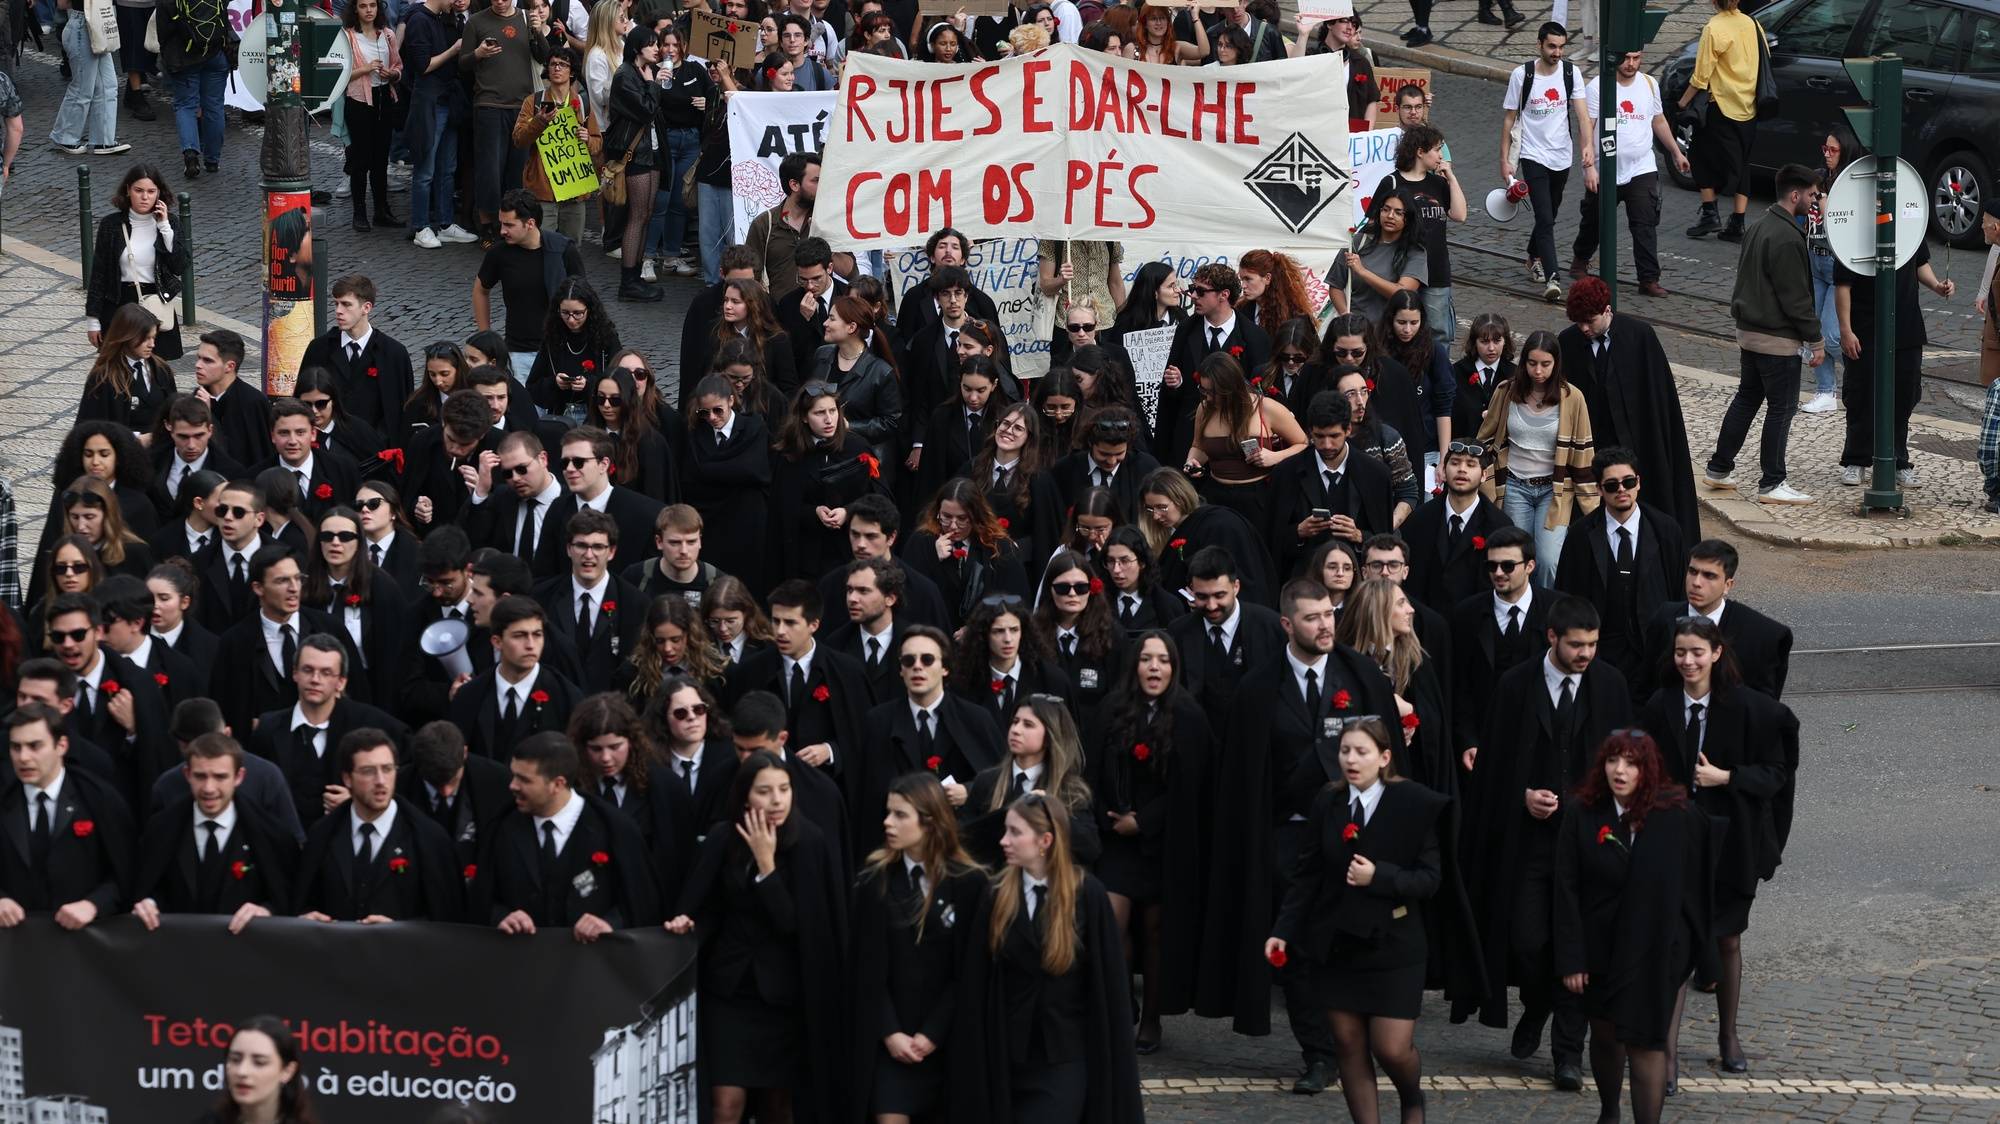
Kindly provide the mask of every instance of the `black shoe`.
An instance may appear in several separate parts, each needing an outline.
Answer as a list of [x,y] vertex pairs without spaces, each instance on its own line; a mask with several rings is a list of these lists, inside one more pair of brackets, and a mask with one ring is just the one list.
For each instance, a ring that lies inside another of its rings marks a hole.
[[1429,44],[1434,41],[1431,32],[1426,28],[1418,27],[1405,34],[1404,39],[1406,46],[1413,48],[1421,47]]
[[1686,237],[1697,238],[1723,230],[1723,225],[1716,207],[1711,204],[1703,204],[1700,209],[1695,224],[1686,230]]
[[1543,1029],[1547,1017],[1546,1013],[1533,1015],[1524,1012],[1517,1023],[1513,1033],[1510,1049],[1511,1056],[1518,1060],[1525,1060],[1535,1055],[1539,1051]]
[[1502,7],[1506,25],[1510,30],[1526,22],[1528,17],[1512,7]]
[[356,233],[367,233],[372,231],[373,227],[364,213],[356,213],[353,219],[352,228]]
[[1569,1060],[1558,1063],[1555,1067],[1553,1078],[1556,1090],[1572,1092],[1581,1092],[1583,1085],[1582,1068],[1577,1061]]
[[201,164],[199,152],[188,151],[183,153],[185,178],[192,180],[199,178],[201,171]]
[[1678,1095],[1679,1090],[1678,1076],[1668,1078],[1664,1088],[1664,1096],[1671,1097]]
[[1717,235],[1722,242],[1740,243],[1744,236],[1744,215],[1736,214],[1731,217],[1726,227]]
[[1135,1036],[1135,1052],[1140,1055],[1150,1055],[1160,1050],[1162,1043],[1162,1031],[1157,1027],[1153,1029],[1150,1039],[1143,1031]]
[[1498,26],[1503,24],[1504,22],[1500,17],[1489,10],[1481,10],[1477,16],[1477,22],[1484,24]]
[[1719,1052],[1718,1065],[1722,1072],[1733,1074],[1744,1074],[1748,1072],[1747,1059],[1742,1052],[1740,1042],[1732,1055],[1727,1045],[1719,1043]]
[[385,208],[378,208],[373,215],[373,221],[376,226],[383,227],[401,227],[405,220],[395,215]]
[[128,89],[126,100],[128,110],[139,120],[149,122],[155,121],[157,116],[146,95],[141,91],[132,90]]
[[617,298],[622,301],[655,302],[663,300],[665,292],[659,286],[641,280],[638,268],[621,269],[621,282]]
[[1332,1083],[1327,1063],[1319,1061],[1315,1061],[1308,1064],[1305,1070],[1294,1083],[1291,1090],[1294,1094],[1305,1095],[1316,1095],[1326,1090]]

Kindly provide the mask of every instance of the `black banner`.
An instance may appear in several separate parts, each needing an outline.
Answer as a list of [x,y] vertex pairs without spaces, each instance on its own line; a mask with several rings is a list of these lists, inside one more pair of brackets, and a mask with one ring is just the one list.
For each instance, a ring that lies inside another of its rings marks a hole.
[[242,935],[230,936],[224,918],[180,916],[149,933],[129,916],[70,933],[41,917],[0,933],[0,1121],[18,1104],[84,1102],[98,1109],[60,1117],[116,1124],[176,1124],[194,1119],[223,1096],[222,1058],[235,1021],[262,1014],[283,1018],[299,1039],[301,1071],[326,1124],[420,1124],[441,1104],[463,1101],[485,1107],[496,1121],[541,1123],[603,1121],[655,1124],[696,1120],[698,1099],[694,1063],[694,939],[653,930],[614,933],[590,945],[575,944],[566,930],[522,938],[472,926],[407,923],[363,926],[276,918],[255,920]]

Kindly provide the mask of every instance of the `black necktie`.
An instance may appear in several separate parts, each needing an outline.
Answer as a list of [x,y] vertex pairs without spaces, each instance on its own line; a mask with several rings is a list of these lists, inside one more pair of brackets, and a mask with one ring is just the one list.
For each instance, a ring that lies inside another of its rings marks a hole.
[[286,680],[290,678],[296,665],[297,651],[297,637],[290,623],[281,625],[281,674]]
[[694,781],[693,777],[695,762],[691,759],[684,759],[679,762],[679,776],[683,785],[691,795],[694,790]]
[[1322,473],[1325,490],[1330,501],[1337,485],[1337,477],[1335,473],[1328,469]]
[[1629,573],[1634,567],[1634,556],[1631,532],[1623,526],[1617,528],[1618,547],[1617,554],[1617,565],[1620,570]]
[[301,759],[315,759],[319,757],[315,745],[316,728],[309,724],[302,724],[294,728],[295,743],[300,753]]
[[722,447],[726,440],[726,436],[725,431],[718,428],[715,432],[715,443],[718,448]]
[[788,701],[794,710],[802,703],[806,692],[806,676],[802,665],[794,661],[788,683]]
[[1030,920],[1036,920],[1041,917],[1048,887],[1044,884],[1037,884],[1032,887],[1032,899],[1030,913]]
[[518,688],[509,687],[506,692],[506,699],[502,715],[502,722],[510,729],[517,722],[519,715],[518,703],[519,699]]
[[382,563],[383,553],[380,544],[370,544],[370,550],[371,562],[375,567],[379,568]]
[[1510,641],[1518,640],[1521,633],[1521,611],[1519,606],[1511,606],[1508,611],[1508,622],[1505,632],[1506,638]]
[[1209,634],[1209,653],[1216,666],[1210,672],[1217,670],[1227,661],[1228,655],[1224,641],[1223,630],[1220,625],[1212,625]]
[[543,837],[540,850],[542,860],[548,864],[555,864],[559,858],[559,851],[556,840],[557,831],[554,822],[550,820],[543,823],[542,828]]
[[535,549],[535,512],[538,502],[538,498],[530,497],[522,502],[522,517],[516,545],[515,554],[525,561],[532,563]]
[[240,553],[232,553],[232,565],[231,580],[233,596],[239,601],[247,594],[248,586],[245,557]]
[[374,852],[374,838],[376,830],[375,824],[365,822],[359,825],[359,831],[361,838],[356,851],[356,858],[365,863],[372,859]]
[[1556,734],[1561,743],[1559,752],[1566,757],[1569,751],[1568,743],[1571,724],[1574,714],[1574,691],[1570,677],[1563,676],[1555,709]]
[[297,481],[302,496],[306,495],[310,492],[308,478],[306,473],[300,470],[294,469],[293,473]]
[[36,798],[37,813],[30,835],[30,857],[38,870],[45,870],[46,862],[52,839],[52,801],[46,792],[40,792]]
[[1110,488],[1113,475],[1108,471],[1100,468],[1096,470],[1097,482],[1097,487]]
[[1320,715],[1321,695],[1317,670],[1312,668],[1307,668],[1304,675],[1305,687],[1304,691],[1306,707],[1309,716],[1316,718]]
[[213,864],[220,858],[221,850],[219,839],[220,833],[220,824],[212,819],[203,821],[201,826],[206,830],[207,836],[201,855],[201,863],[205,866]]
[[361,352],[361,346],[351,341],[346,344],[346,348],[348,364],[352,367],[358,364]]
[[1030,791],[1029,784],[1029,775],[1024,771],[1017,771],[1014,775],[1012,790],[1012,798],[1017,799],[1025,795]]
[[93,700],[95,690],[87,681],[79,680],[76,695],[75,712],[78,718],[86,727],[93,722],[95,716]]
[[981,416],[979,412],[968,412],[967,419],[967,443],[969,448],[975,450],[979,449],[979,429]]
[[935,743],[935,735],[931,725],[930,711],[920,709],[917,714],[918,724],[918,742],[921,756],[927,761],[932,755]]
[[591,636],[592,626],[590,594],[586,592],[580,595],[577,622],[577,638],[581,641],[587,642]]
[[136,387],[143,394],[149,392],[149,381],[147,377],[147,364],[142,360],[134,360],[132,364],[133,379]]
[[605,798],[615,807],[622,807],[623,803],[622,796],[622,785],[615,778],[607,782],[605,788]]
[[1220,350],[1222,346],[1222,336],[1220,328],[1212,325],[1207,328],[1209,339],[1209,349],[1211,352]]
[[1064,660],[1069,661],[1074,659],[1077,638],[1074,633],[1063,634],[1059,642]]
[[946,335],[947,353],[955,353],[960,333],[958,329],[948,329]]
[[878,670],[881,656],[881,643],[879,639],[871,637],[867,642],[867,663],[871,672]]
[[1135,621],[1138,600],[1136,596],[1131,594],[1122,594],[1119,599],[1119,616],[1122,623],[1129,626]]
[[453,798],[442,792],[437,792],[434,796],[432,803],[432,812],[435,819],[441,824],[449,824],[453,807]]
[[1014,708],[1015,678],[1011,674],[1002,677],[1002,690],[999,695],[1000,703],[1000,711],[1003,716],[1009,716]]
[[448,619],[455,620],[463,620],[461,611],[456,605],[446,610],[445,615]]
[[1365,812],[1362,800],[1358,795],[1351,798],[1350,809],[1350,821],[1357,825],[1363,825]]
[[1011,470],[1006,468],[996,468],[993,489],[994,491],[1005,490]]
[[192,553],[198,554],[205,549],[208,539],[207,534],[202,534],[197,536],[194,544]]
[[1464,522],[1461,516],[1455,513],[1450,516],[1449,545],[1453,553],[1457,550],[1464,528]]
[[1687,759],[1690,763],[1694,762],[1700,751],[1701,744],[1703,704],[1694,703],[1689,705],[1684,734],[1684,743]]

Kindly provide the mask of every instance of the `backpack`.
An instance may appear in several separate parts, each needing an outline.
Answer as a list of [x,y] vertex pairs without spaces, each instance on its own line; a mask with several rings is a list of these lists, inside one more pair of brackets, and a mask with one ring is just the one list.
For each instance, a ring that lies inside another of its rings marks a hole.
[[[1514,80],[1510,83],[1513,87],[1517,103],[1525,108],[1531,83],[1529,76],[1536,63],[1528,61],[1517,68]],[[1577,80],[1578,70],[1567,58],[1562,62],[1567,100],[1574,102],[1580,97]],[[1565,127],[1573,136],[1573,115],[1566,111],[1563,116]]]

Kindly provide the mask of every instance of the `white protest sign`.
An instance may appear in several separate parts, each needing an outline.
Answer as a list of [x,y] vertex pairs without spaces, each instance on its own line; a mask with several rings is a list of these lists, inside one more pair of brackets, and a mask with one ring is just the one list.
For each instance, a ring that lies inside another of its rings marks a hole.
[[[974,243],[964,265],[974,285],[994,300],[1009,353],[1009,363],[1016,378],[1037,378],[1048,372],[1050,340],[1034,331],[1035,292],[1039,273],[1038,243],[1031,239],[1004,239]],[[927,281],[932,265],[921,248],[911,247],[890,251],[888,265],[892,290],[899,295]]]
[[727,113],[734,208],[733,242],[743,243],[752,220],[782,202],[785,193],[778,173],[783,157],[796,152],[818,152],[822,148],[825,126],[835,102],[832,92],[765,93],[738,92],[729,99]]
[[1298,253],[1306,260],[1329,260],[1348,243],[1349,222],[1338,202],[1349,190],[1345,116],[1323,113],[1325,90],[1340,85],[1340,62],[1329,54],[1215,69],[1150,65],[1067,44],[993,63],[946,67],[861,53],[849,56],[826,147],[814,227],[837,248],[867,250],[906,247],[949,225],[973,236],[1252,245]]
[[1400,127],[1389,127],[1349,136],[1349,159],[1358,186],[1353,192],[1353,222],[1357,227],[1361,224],[1372,201],[1372,193],[1384,178],[1395,172],[1395,153],[1402,131]]
[[1125,333],[1121,342],[1131,360],[1135,388],[1149,426],[1154,425],[1157,418],[1159,397],[1175,331],[1174,327],[1159,327]]

